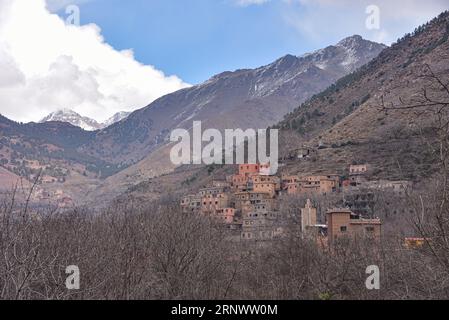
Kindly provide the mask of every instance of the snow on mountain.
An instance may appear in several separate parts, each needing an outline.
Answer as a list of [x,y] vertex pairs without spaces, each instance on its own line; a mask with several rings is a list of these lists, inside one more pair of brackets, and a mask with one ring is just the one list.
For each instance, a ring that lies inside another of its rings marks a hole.
[[65,122],[81,128],[87,131],[93,131],[103,129],[109,126],[126,118],[131,112],[119,112],[104,122],[100,123],[95,120],[88,117],[84,117],[70,109],[61,109],[50,114],[41,120],[40,123],[49,122]]
[[61,109],[50,114],[46,117],[39,121],[40,123],[49,122],[65,122],[81,128],[87,131],[93,131],[97,130],[101,128],[101,124],[99,124],[96,120],[86,117],[84,117],[77,113],[69,109]]
[[123,111],[117,113],[103,123],[103,128],[105,128],[111,125],[121,121],[128,117],[131,113],[132,112],[127,112]]

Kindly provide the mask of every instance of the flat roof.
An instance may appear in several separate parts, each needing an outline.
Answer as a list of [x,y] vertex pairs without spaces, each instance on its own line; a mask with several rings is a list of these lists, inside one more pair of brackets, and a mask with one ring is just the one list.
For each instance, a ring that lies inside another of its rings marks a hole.
[[348,208],[335,208],[331,209],[329,209],[328,208],[327,213],[354,213]]
[[352,220],[351,219],[350,224],[372,224],[381,225],[382,223],[380,219],[363,219],[359,220]]

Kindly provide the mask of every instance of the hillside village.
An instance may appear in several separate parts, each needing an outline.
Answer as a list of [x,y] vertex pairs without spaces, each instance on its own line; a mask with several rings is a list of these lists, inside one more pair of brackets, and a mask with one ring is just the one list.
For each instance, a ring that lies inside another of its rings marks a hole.
[[309,199],[301,212],[297,212],[296,220],[303,234],[315,237],[319,240],[331,243],[336,239],[343,236],[355,237],[359,235],[372,237],[374,239],[380,239],[382,222],[370,209],[374,200],[373,191],[380,190],[402,195],[413,185],[407,181],[375,181],[369,180],[370,167],[368,164],[350,165],[348,179],[343,179],[339,174],[315,175],[266,175],[269,170],[269,165],[253,164],[238,165],[238,173],[226,177],[226,180],[215,180],[207,187],[200,189],[198,193],[185,196],[181,201],[181,208],[184,213],[196,213],[212,217],[231,230],[234,239],[249,241],[269,241],[282,236],[289,224],[289,217],[281,216],[280,209],[281,202],[290,196],[324,196],[334,194],[342,195],[344,202],[344,208],[328,208],[325,221],[318,221],[317,210]]
[[[349,10],[345,1],[277,1],[259,0],[194,1],[194,5],[172,1],[131,1],[113,5],[104,1],[55,1],[0,0],[0,281],[0,300],[66,300],[171,301],[183,309],[204,309],[200,317],[226,316],[226,308],[257,306],[257,301],[271,301],[281,317],[288,312],[275,301],[342,300],[449,300],[449,0],[352,2]],[[201,307],[202,301],[216,300],[215,308]],[[70,8],[82,9],[78,13],[65,18]],[[180,311],[160,318],[188,316]],[[131,112],[120,112],[105,122],[105,117],[123,109]]]

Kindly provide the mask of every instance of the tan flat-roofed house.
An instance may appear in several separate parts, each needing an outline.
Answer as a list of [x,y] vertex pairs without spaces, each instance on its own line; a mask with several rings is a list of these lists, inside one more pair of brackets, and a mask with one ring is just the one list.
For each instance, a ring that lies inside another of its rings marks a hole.
[[254,192],[261,193],[266,193],[273,197],[277,194],[275,192],[280,190],[280,181],[277,177],[271,176],[266,176],[256,175],[258,176],[253,176],[251,180],[252,185],[252,189]]
[[202,197],[201,202],[201,212],[204,214],[208,214],[212,215],[216,214],[218,210],[222,209],[227,208],[230,206],[230,198],[229,194],[225,193],[220,193],[215,195],[213,194],[209,194]]
[[329,244],[331,244],[338,239],[347,237],[351,238],[362,237],[369,237],[375,239],[380,239],[381,235],[381,226],[382,224],[380,219],[365,219],[360,216],[355,214],[349,209],[332,209],[327,211],[327,220]]
[[326,194],[339,191],[340,185],[340,177],[334,173],[330,175],[306,176],[301,178],[298,184],[298,189],[299,193],[306,194]]

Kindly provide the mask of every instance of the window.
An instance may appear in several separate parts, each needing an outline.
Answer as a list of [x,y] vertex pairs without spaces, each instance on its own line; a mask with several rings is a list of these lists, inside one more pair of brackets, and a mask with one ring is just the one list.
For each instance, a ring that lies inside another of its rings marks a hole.
[[346,232],[347,231],[347,227],[345,226],[341,226],[340,229],[341,232]]

